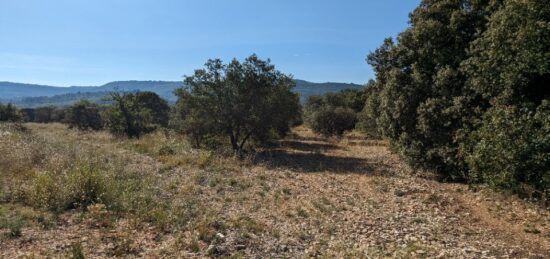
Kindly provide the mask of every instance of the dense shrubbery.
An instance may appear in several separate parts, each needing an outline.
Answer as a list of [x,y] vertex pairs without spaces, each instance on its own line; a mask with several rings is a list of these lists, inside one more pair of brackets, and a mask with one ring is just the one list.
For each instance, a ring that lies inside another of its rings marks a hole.
[[64,121],[65,117],[65,111],[63,108],[59,108],[51,106],[44,106],[46,107],[29,108],[25,108],[21,110],[23,116],[23,120],[27,122],[45,123],[60,122]]
[[319,133],[326,136],[334,136],[332,135],[340,136],[347,131],[354,130],[357,119],[356,114],[353,110],[339,107],[332,109],[322,109],[314,113],[311,119],[311,127],[314,132]]
[[377,77],[367,89],[367,101],[360,117],[361,128],[373,135],[382,135],[390,139],[394,148],[414,166],[439,171],[445,178],[487,182],[506,188],[515,188],[525,183],[543,192],[548,192],[548,185],[544,182],[550,171],[550,165],[546,162],[549,152],[544,134],[548,132],[548,124],[538,119],[545,114],[544,101],[550,98],[548,83],[550,79],[550,6],[543,1],[529,0],[494,1],[448,0],[440,1],[424,0],[410,16],[410,27],[399,35],[396,43],[389,39],[377,50],[369,55],[368,61],[373,67]]
[[550,184],[550,101],[546,100],[534,111],[530,108],[519,108],[511,106],[502,106],[494,107],[484,114],[481,126],[469,134],[468,138],[461,143],[461,153],[465,155],[465,159],[469,166],[471,180],[475,182],[485,182],[495,186],[534,195],[539,198],[545,194],[533,190],[549,190]]
[[98,106],[95,104],[88,101],[83,100],[68,107],[65,118],[65,122],[68,123],[70,128],[76,128],[80,130],[98,130],[103,127],[103,123]]
[[22,117],[20,112],[16,107],[11,104],[4,105],[0,103],[0,122],[16,122],[20,121]]
[[314,132],[327,136],[341,136],[344,132],[352,130],[356,127],[357,119],[357,113],[361,111],[364,105],[366,96],[365,95],[365,90],[350,89],[335,93],[330,93],[320,96],[311,96],[307,98],[304,107],[304,115],[306,123],[311,127]]
[[121,135],[125,135],[129,137],[140,137],[142,134],[151,132],[158,128],[167,126],[169,117],[170,108],[167,103],[156,94],[152,92],[138,92],[134,93],[123,93],[125,94],[115,93],[112,94],[112,104],[104,113],[105,126],[114,134]]
[[188,76],[185,81],[188,88],[180,89],[177,93],[179,99],[176,105],[173,126],[180,131],[188,134],[197,146],[206,138],[222,136],[228,139],[234,151],[241,151],[249,140],[260,142],[284,136],[295,121],[299,121],[299,100],[298,95],[290,91],[295,84],[292,78],[276,70],[269,60],[265,61],[261,60],[253,54],[242,63],[234,59],[230,64],[223,64],[221,60],[211,60],[206,63],[206,68],[196,70],[193,76]]

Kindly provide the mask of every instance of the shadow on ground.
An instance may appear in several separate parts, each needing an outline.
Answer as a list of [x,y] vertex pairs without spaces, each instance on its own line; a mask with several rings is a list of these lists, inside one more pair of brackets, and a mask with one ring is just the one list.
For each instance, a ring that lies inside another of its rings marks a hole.
[[280,147],[292,149],[305,152],[319,152],[338,149],[339,147],[335,145],[327,143],[309,143],[296,140],[283,140],[278,143]]
[[343,157],[327,155],[318,153],[295,152],[283,150],[267,150],[257,154],[254,159],[254,164],[262,164],[271,169],[288,169],[300,172],[311,173],[316,172],[347,173],[363,174],[385,176],[394,176],[394,172],[387,166],[383,164],[370,162],[366,159],[350,157]]

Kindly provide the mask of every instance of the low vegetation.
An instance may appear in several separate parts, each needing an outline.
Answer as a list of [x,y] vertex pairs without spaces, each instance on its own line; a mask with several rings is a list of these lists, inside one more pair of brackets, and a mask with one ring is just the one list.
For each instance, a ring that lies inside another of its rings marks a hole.
[[10,104],[4,105],[3,106],[0,102],[0,122],[17,122],[21,120],[21,115],[18,109],[14,106]]
[[256,151],[256,155],[242,159],[208,150],[193,148],[186,138],[174,132],[160,130],[134,138],[119,138],[106,131],[79,131],[60,124],[24,124],[26,131],[7,123],[0,126],[0,142],[2,182],[0,209],[0,244],[2,256],[22,255],[40,257],[61,257],[69,255],[81,255],[87,257],[214,257],[297,256],[358,257],[440,256],[457,257],[543,255],[548,248],[549,218],[544,209],[510,196],[501,196],[486,189],[475,192],[460,184],[444,184],[433,180],[429,174],[419,177],[388,150],[385,141],[367,139],[359,133],[345,134],[339,141],[326,139],[300,126],[274,147]]
[[304,115],[306,124],[310,126],[315,132],[327,136],[341,136],[346,132],[352,131],[355,128],[358,121],[358,113],[363,109],[365,101],[365,90],[348,89],[337,93],[328,93],[321,96],[309,96],[304,106]]

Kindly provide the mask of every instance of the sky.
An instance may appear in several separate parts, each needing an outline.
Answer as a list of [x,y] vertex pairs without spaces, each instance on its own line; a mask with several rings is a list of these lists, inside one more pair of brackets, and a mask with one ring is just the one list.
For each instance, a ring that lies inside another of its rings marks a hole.
[[54,1],[34,0],[0,0],[0,81],[5,81],[63,86],[91,86],[119,80],[157,80],[180,81],[184,75],[190,75],[210,58],[220,58],[227,62],[234,58],[241,60],[254,53],[265,59],[270,58],[277,69],[296,78],[316,82],[350,82],[362,84],[373,78],[372,70],[365,60],[368,53],[375,50],[386,37],[394,37],[408,26],[408,14],[419,4],[419,0],[58,0]]

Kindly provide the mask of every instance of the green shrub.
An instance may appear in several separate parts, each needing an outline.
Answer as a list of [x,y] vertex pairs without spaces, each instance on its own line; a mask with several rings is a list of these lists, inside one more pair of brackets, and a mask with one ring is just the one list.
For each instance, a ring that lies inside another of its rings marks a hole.
[[67,109],[67,113],[64,120],[68,123],[70,128],[76,128],[80,130],[100,130],[103,126],[103,122],[97,105],[85,100],[83,100],[74,104]]
[[114,134],[119,135],[125,135],[132,138],[138,138],[142,135],[153,131],[157,129],[168,125],[169,114],[170,108],[165,100],[159,97],[156,93],[150,92],[139,92],[135,93],[114,93],[111,95],[113,103],[104,113],[105,123],[106,127]]
[[112,180],[107,177],[104,172],[91,165],[83,165],[77,164],[65,174],[52,172],[46,172],[35,174],[26,190],[26,203],[34,207],[43,208],[57,212],[73,208],[82,208],[95,203],[102,203],[110,206],[114,201],[114,189],[112,184]]
[[349,109],[339,107],[334,109],[326,108],[316,112],[311,120],[311,127],[314,132],[328,136],[334,136],[332,135],[340,136],[347,131],[353,130],[357,121],[357,117],[354,111]]
[[113,197],[112,198],[113,190],[111,184],[111,179],[108,179],[104,172],[94,166],[88,165],[78,166],[71,170],[67,176],[66,186],[68,193],[68,206],[76,208],[85,207],[92,204],[99,203],[107,205],[111,204]]
[[20,111],[14,106],[11,104],[4,105],[0,103],[0,122],[17,122],[21,120],[22,118]]
[[470,179],[474,182],[488,183],[493,186],[514,191],[522,194],[537,195],[534,197],[547,197],[550,191],[550,101],[546,101],[535,110],[527,108],[506,107],[494,107],[484,115],[480,128],[470,134],[461,146],[461,150],[470,168]]
[[55,211],[60,211],[65,209],[67,203],[66,198],[67,193],[66,188],[63,184],[64,179],[60,176],[50,172],[45,172],[41,173],[35,174],[31,181],[29,187],[25,191],[25,195],[26,203],[37,208],[43,208]]

